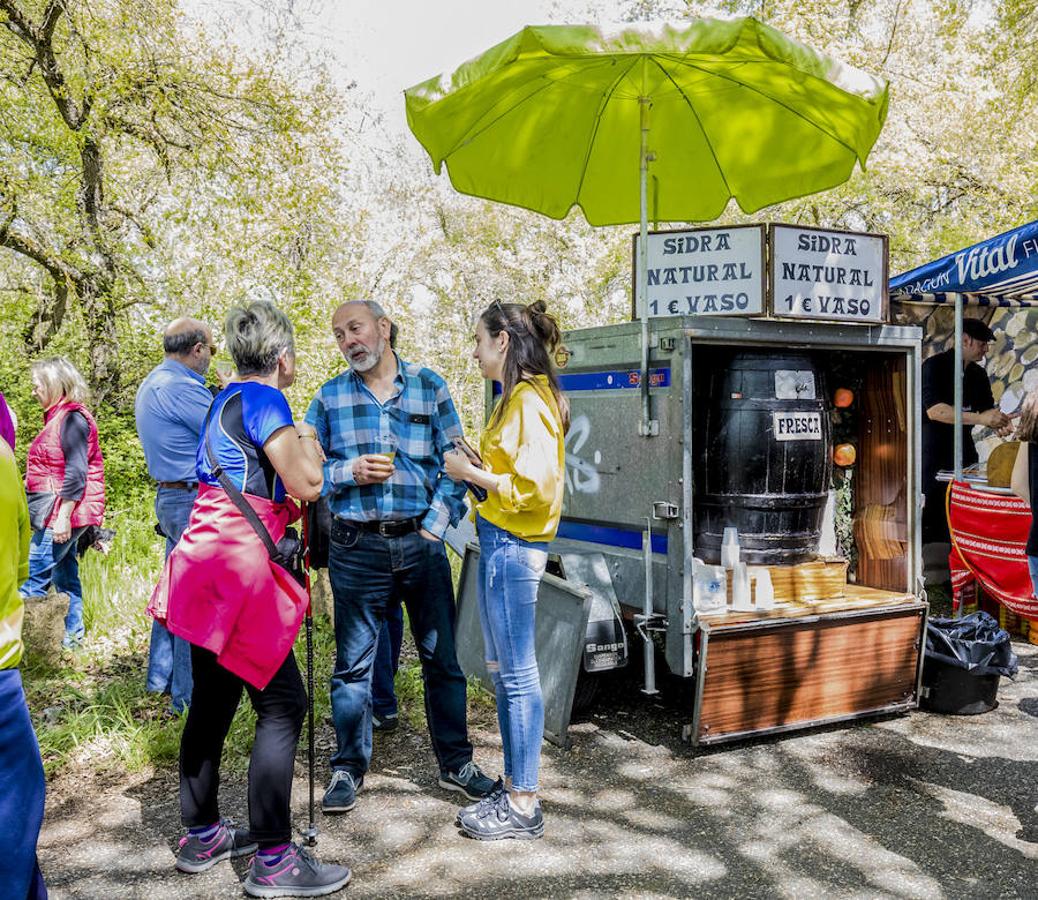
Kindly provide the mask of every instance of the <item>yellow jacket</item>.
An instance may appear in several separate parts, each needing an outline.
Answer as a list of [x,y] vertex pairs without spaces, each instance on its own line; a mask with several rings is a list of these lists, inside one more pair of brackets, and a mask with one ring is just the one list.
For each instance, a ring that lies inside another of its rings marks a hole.
[[481,454],[485,469],[498,476],[498,492],[489,492],[489,498],[476,506],[478,514],[493,524],[524,540],[535,542],[552,540],[555,536],[561,515],[564,484],[564,433],[560,414],[546,376],[539,375],[516,385],[506,406],[493,419],[481,438]]
[[11,451],[4,445],[0,450],[0,670],[15,668],[21,659],[23,646],[21,636],[24,606],[17,589],[28,576],[28,555],[31,532],[25,493],[20,475]]

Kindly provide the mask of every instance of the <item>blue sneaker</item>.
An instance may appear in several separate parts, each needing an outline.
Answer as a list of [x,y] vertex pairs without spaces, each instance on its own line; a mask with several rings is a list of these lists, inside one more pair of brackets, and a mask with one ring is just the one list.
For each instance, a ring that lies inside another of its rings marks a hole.
[[495,789],[495,782],[483,773],[475,763],[470,760],[456,773],[446,772],[441,773],[438,782],[439,786],[446,789],[461,792],[470,800],[477,801],[490,794]]
[[360,790],[363,784],[363,776],[356,777],[345,770],[333,770],[331,781],[322,799],[322,811],[326,813],[343,813],[352,810],[356,804],[356,795]]

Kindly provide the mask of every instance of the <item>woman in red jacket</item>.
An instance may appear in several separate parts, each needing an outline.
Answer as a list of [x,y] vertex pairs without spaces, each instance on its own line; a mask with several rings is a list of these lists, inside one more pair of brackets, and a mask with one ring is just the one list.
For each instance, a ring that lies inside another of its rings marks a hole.
[[57,357],[38,361],[32,365],[33,394],[44,409],[44,425],[28,449],[25,483],[33,532],[30,549],[29,576],[19,589],[23,597],[45,594],[51,584],[70,598],[63,645],[70,649],[79,646],[84,633],[82,588],[79,577],[76,548],[79,537],[88,527],[102,525],[105,505],[103,458],[99,445],[96,423],[84,405],[89,393],[83,377],[66,358]]

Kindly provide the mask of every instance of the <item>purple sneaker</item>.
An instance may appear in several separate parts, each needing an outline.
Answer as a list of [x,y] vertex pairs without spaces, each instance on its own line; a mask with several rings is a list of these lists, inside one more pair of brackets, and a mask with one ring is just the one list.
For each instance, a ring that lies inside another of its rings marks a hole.
[[245,855],[255,852],[258,846],[247,830],[235,827],[229,819],[221,819],[214,835],[207,841],[200,840],[199,836],[188,834],[179,841],[179,850],[175,865],[178,870],[188,873],[197,873],[207,870],[223,859]]
[[315,897],[334,893],[347,885],[351,877],[350,868],[341,865],[321,863],[305,849],[295,844],[290,844],[288,848],[274,863],[268,864],[257,855],[252,860],[243,890],[250,896],[261,898],[286,897]]

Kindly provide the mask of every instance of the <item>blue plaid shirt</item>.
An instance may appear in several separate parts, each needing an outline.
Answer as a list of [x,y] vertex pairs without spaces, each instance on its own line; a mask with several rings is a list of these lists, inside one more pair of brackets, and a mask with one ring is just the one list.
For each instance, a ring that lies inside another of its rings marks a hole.
[[[328,495],[332,513],[350,521],[399,520],[422,516],[422,527],[441,539],[450,524],[456,524],[465,510],[465,486],[448,478],[442,471],[443,454],[464,433],[445,380],[431,370],[397,359],[396,393],[382,404],[352,368],[325,383],[316,393],[304,420],[314,426],[326,456],[323,493]],[[351,467],[356,456],[380,452],[379,435],[392,433],[397,441],[394,475],[384,483],[357,485]]]

